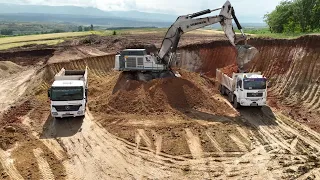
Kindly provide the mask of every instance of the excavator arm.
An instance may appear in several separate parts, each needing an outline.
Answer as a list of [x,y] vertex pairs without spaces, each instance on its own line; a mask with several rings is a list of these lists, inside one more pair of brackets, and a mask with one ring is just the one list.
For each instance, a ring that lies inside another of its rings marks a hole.
[[[187,32],[195,30],[210,25],[217,23],[220,23],[227,37],[232,45],[235,46],[238,41],[247,39],[242,30],[242,28],[238,21],[236,17],[232,6],[228,0],[221,8],[211,10],[209,9],[192,14],[181,16],[179,16],[175,22],[168,30],[163,41],[157,57],[159,62],[164,64],[170,67],[170,64],[175,54],[181,35]],[[235,33],[233,29],[232,23],[232,19],[234,19],[236,23],[238,28],[242,33],[242,38],[236,39]],[[202,18],[195,18],[218,10],[221,10],[219,15],[215,16],[211,16]]]

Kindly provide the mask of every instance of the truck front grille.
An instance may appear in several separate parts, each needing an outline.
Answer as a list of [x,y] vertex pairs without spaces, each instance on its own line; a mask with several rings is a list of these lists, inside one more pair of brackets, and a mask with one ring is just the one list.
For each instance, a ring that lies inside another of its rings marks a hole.
[[81,106],[82,105],[55,105],[57,106],[53,106],[58,112],[63,111],[78,111]]
[[136,59],[136,58],[131,57],[127,57],[126,60],[126,66],[130,68],[131,66],[131,68],[135,68],[137,66]]
[[263,93],[247,93],[247,97],[262,97],[263,95]]
[[143,58],[141,57],[139,57],[137,58],[138,62],[138,66],[143,66]]

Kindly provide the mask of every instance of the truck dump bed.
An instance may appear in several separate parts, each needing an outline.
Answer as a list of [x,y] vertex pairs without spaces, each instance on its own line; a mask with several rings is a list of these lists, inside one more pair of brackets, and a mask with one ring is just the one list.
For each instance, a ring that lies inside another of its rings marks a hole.
[[224,74],[221,70],[217,69],[216,70],[216,78],[219,83],[227,88],[228,90],[233,91],[235,90],[236,82],[233,81],[236,81],[237,77],[242,77],[246,76],[250,78],[250,76],[255,75],[261,75],[261,72],[247,73],[233,73],[232,78],[231,78],[226,74]]
[[87,83],[87,68],[86,66],[85,70],[67,70],[64,68],[61,69],[60,72],[55,75],[54,79],[57,80],[81,80],[85,82],[86,85]]
[[[222,72],[218,69],[216,69],[216,78],[218,82],[227,88],[231,91],[235,90],[234,89],[233,85],[234,83],[233,84],[233,79],[231,78],[227,75]],[[234,74],[233,75],[234,77]]]

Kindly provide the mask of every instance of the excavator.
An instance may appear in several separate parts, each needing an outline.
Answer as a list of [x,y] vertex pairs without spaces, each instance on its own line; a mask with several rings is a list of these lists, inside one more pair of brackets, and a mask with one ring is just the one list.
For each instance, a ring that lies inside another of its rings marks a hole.
[[[125,49],[115,56],[115,70],[126,72],[132,79],[143,81],[148,81],[157,78],[162,78],[174,76],[176,75],[171,71],[172,62],[175,62],[177,49],[180,38],[183,34],[210,25],[217,23],[221,25],[223,30],[231,45],[235,46],[242,55],[245,54],[248,49],[253,47],[248,45],[242,46],[236,44],[241,41],[246,41],[247,37],[244,33],[240,24],[235,14],[234,8],[229,1],[226,1],[224,5],[220,8],[211,10],[209,9],[191,14],[180,16],[177,19],[168,30],[164,38],[160,49],[156,55],[148,52],[144,49]],[[240,69],[252,60],[248,58],[238,58],[237,61]],[[241,33],[240,37],[237,37],[234,31],[232,23],[232,18],[234,21]],[[220,10],[220,15],[204,17],[202,16]]]

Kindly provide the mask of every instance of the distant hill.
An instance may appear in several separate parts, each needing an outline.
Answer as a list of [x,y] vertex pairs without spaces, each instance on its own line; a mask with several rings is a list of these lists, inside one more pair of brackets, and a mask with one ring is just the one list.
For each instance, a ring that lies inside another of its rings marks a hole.
[[143,21],[121,18],[104,17],[88,16],[81,15],[47,14],[40,14],[24,13],[19,14],[0,14],[0,22],[31,22],[54,23],[72,24],[77,25],[88,25],[92,24],[95,26],[103,26],[107,28],[110,27],[168,27],[172,23],[161,22],[147,21]]
[[[136,11],[103,11],[99,9],[91,7],[63,6],[55,6],[33,5],[24,5],[12,4],[0,3],[0,21],[7,21],[40,22],[47,22],[70,23],[76,24],[87,25],[91,24],[104,26],[109,27],[144,27],[148,26],[163,27],[168,27],[177,19],[178,15],[173,15],[156,13],[152,13]],[[241,23],[244,27],[262,27],[266,25],[263,23],[244,23],[247,22],[259,22],[258,17],[251,17],[239,16],[238,18]],[[216,24],[212,27],[219,28],[220,24]]]
[[91,16],[107,18],[122,18],[134,20],[145,21],[168,22],[174,21],[177,17],[177,15],[172,15],[156,13],[151,13],[135,11],[103,11],[99,9],[90,7],[65,6],[55,6],[33,5],[22,5],[12,4],[0,3],[0,14],[26,14],[24,13],[40,14],[73,15],[87,16]]

